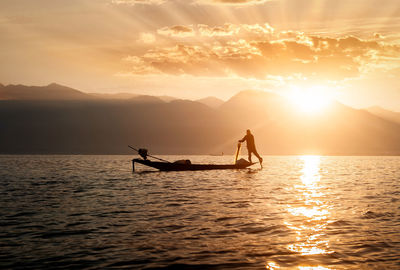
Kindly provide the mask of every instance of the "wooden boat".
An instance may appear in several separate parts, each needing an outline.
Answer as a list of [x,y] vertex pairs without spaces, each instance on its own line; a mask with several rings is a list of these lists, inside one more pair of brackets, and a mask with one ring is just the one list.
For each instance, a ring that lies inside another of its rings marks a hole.
[[135,163],[137,163],[157,169],[161,171],[186,171],[209,170],[213,170],[236,169],[244,169],[254,164],[249,162],[245,163],[235,164],[191,164],[190,162],[186,163],[175,162],[173,163],[169,162],[157,161],[151,161],[147,159],[146,160],[142,159],[132,159],[133,172],[135,169]]

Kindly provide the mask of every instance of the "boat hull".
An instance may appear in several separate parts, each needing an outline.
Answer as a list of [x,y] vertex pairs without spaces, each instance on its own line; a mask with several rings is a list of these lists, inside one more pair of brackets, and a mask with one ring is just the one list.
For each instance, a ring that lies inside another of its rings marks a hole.
[[244,169],[256,163],[240,164],[187,164],[171,163],[154,161],[138,159],[132,159],[133,171],[135,167],[135,163],[137,163],[157,169],[161,171],[188,171],[211,170],[216,170],[237,169]]

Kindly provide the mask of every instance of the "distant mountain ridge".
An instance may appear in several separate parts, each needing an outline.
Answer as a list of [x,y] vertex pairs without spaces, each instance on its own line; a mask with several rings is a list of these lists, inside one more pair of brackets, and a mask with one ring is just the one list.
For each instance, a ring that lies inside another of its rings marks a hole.
[[[305,116],[296,111],[285,98],[269,92],[257,91],[242,91],[215,108],[197,101],[183,100],[178,99],[167,102],[160,97],[139,95],[127,99],[97,98],[74,89],[53,84],[25,93],[31,88],[22,86],[16,93],[27,94],[19,100],[5,99],[3,94],[9,94],[10,86],[0,86],[0,154],[131,154],[126,145],[132,144],[138,147],[148,147],[152,153],[171,154],[184,154],[233,153],[238,139],[242,138],[246,129],[251,129],[254,133],[258,150],[262,154],[313,154],[336,155],[400,155],[400,125],[364,110],[357,110],[337,102],[333,103],[324,113],[311,116]],[[27,99],[35,94],[42,95],[52,91],[53,96],[41,99]],[[61,93],[57,100],[54,96],[54,92]]]
[[166,103],[162,99],[154,96],[146,95],[139,95],[129,99],[129,100],[133,102],[140,103],[151,103],[155,104],[160,103]]
[[215,97],[209,96],[211,97],[208,97],[196,100],[196,101],[206,105],[212,108],[219,108],[224,102],[224,101]]
[[371,113],[384,119],[400,124],[400,112],[395,112],[384,109],[378,106],[374,106],[374,107],[367,108],[366,110]]
[[164,95],[162,96],[153,96],[137,94],[127,93],[106,94],[98,93],[85,93],[76,89],[54,83],[44,86],[36,86],[14,85],[11,84],[6,86],[0,83],[0,100],[78,100],[101,99],[112,99],[117,100],[130,99],[134,99],[138,102],[142,100],[147,103],[151,98],[154,102],[157,99],[165,102],[169,102],[178,98]]
[[0,100],[86,100],[94,98],[90,95],[82,92],[75,89],[54,83],[44,86],[32,86],[16,85],[12,85],[2,86],[0,89]]
[[122,99],[126,99],[133,98],[137,96],[138,96],[138,94],[124,93],[88,93],[92,96],[97,98],[108,99],[116,99],[114,100]]
[[[127,93],[104,94],[102,93],[86,93],[69,87],[54,83],[44,86],[7,85],[7,86],[0,84],[0,100],[78,100],[90,100],[94,99],[117,100],[131,100],[140,103],[140,102],[147,103],[155,103],[170,102],[179,99],[168,95],[156,96]],[[212,108],[217,108],[225,102],[215,97],[206,97],[195,101],[204,104]]]

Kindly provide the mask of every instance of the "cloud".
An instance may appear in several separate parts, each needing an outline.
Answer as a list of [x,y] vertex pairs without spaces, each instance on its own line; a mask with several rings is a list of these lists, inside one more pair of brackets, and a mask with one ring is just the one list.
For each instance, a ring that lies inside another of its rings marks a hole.
[[229,37],[235,38],[256,39],[260,39],[270,38],[274,32],[274,28],[267,23],[263,24],[236,24],[226,23],[221,26],[211,26],[204,24],[198,24],[197,26],[189,25],[188,26],[182,25],[177,25],[170,27],[164,27],[157,30],[157,34],[172,37],[191,37],[196,36],[200,38]]
[[156,40],[156,38],[154,34],[150,33],[141,33],[138,41],[146,44],[151,44],[155,42]]
[[274,28],[272,27],[267,23],[261,25],[259,24],[255,24],[251,25],[247,24],[242,24],[241,26],[245,31],[258,35],[262,35],[271,34],[274,32]]
[[121,5],[121,4],[132,5],[132,6],[135,5],[139,4],[144,5],[160,5],[166,2],[166,0],[112,0],[111,2],[112,4]]
[[208,37],[221,36],[230,36],[236,33],[238,33],[239,29],[237,26],[229,23],[227,23],[222,26],[218,26],[212,27],[204,24],[200,24],[196,27],[198,27],[199,34],[202,36]]
[[252,24],[254,25],[246,24],[236,24],[226,23],[222,26],[210,26],[203,24],[197,25],[198,31],[200,36],[207,37],[215,37],[234,36],[248,38],[266,37],[272,34],[275,30],[268,24]]
[[[150,65],[146,64],[143,58],[135,56],[129,56],[123,59],[125,62],[130,64],[129,67],[129,73],[134,74],[140,75],[153,74],[157,74],[162,73]],[[121,73],[117,75],[125,75],[128,73],[121,72]]]
[[271,0],[197,0],[197,3],[201,4],[216,5],[228,5],[235,6],[261,4],[262,4],[267,2]]
[[191,37],[195,35],[195,33],[192,27],[193,26],[189,26],[177,25],[176,26],[168,27],[164,27],[160,29],[157,30],[157,33],[161,35],[169,36],[174,37]]
[[393,69],[400,66],[398,59],[400,51],[400,46],[383,42],[381,38],[365,40],[354,36],[344,36],[335,38],[292,31],[276,33],[274,29],[267,24],[263,25],[245,25],[225,24],[221,26],[211,26],[200,24],[195,28],[191,26],[179,26],[167,27],[157,30],[159,34],[174,37],[196,36],[196,39],[187,40],[183,43],[172,46],[166,45],[150,49],[142,55],[133,55],[126,60],[133,66],[131,74],[161,73],[166,74],[181,75],[229,77],[233,75],[245,78],[251,78],[264,79],[270,76],[298,76],[330,80],[339,80],[357,77],[364,73],[379,69]]

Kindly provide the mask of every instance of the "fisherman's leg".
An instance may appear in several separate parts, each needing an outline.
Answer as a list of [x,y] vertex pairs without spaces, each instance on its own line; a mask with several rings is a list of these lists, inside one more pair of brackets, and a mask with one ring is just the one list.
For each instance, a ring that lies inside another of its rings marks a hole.
[[248,159],[250,163],[252,162],[251,157],[251,153],[252,153],[249,149],[248,151]]
[[263,159],[258,153],[255,149],[254,152],[253,152],[256,157],[258,158],[260,163],[262,163]]

